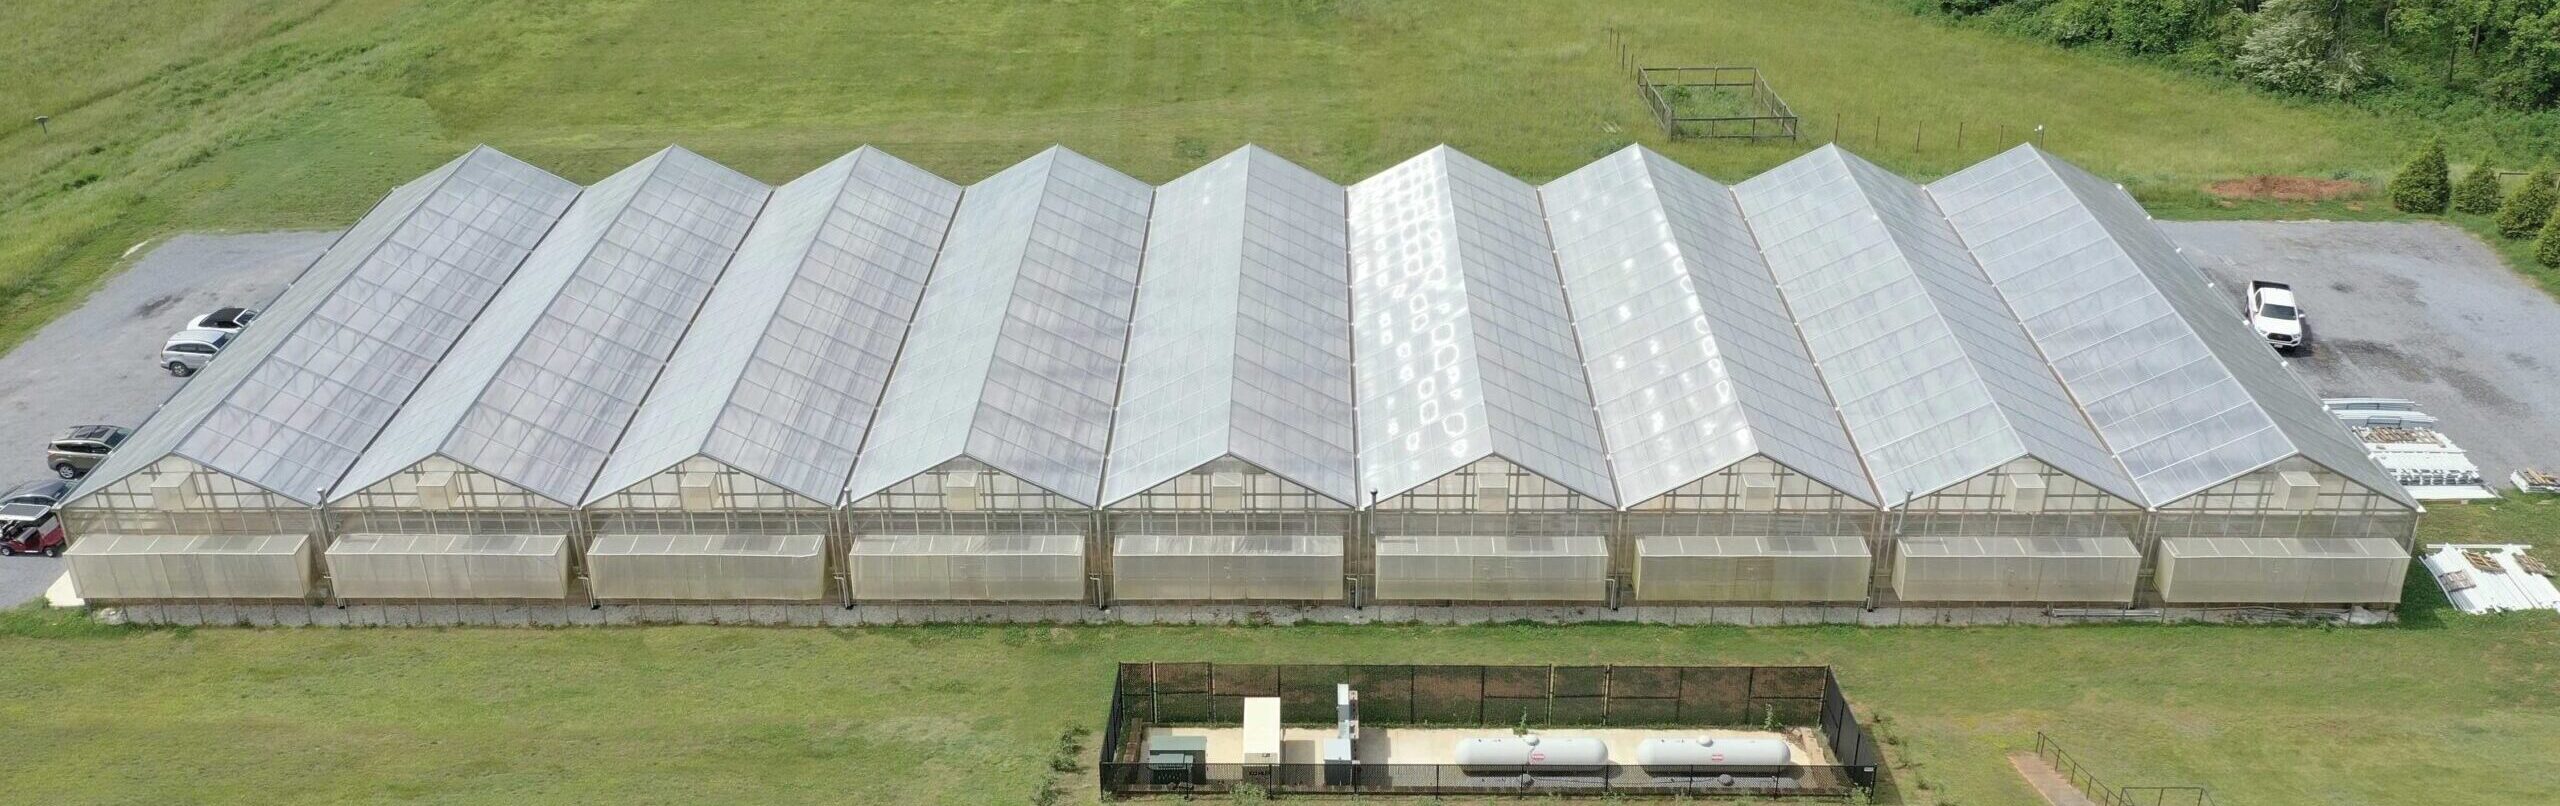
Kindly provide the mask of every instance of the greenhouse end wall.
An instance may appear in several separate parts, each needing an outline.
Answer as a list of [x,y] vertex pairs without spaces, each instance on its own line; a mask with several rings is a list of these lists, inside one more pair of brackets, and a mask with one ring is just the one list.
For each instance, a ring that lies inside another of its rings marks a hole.
[[1114,600],[1151,601],[1288,601],[1337,602],[1345,597],[1343,539],[1337,535],[1256,536],[1218,535],[1122,535],[1115,538],[1110,592]]
[[309,537],[302,535],[235,535],[195,536],[98,534],[81,539],[64,554],[81,597],[92,602],[180,600],[306,599],[312,592],[314,576]]
[[2129,604],[2134,596],[2143,556],[2128,539],[2118,538],[2014,538],[1942,537],[1902,539],[1899,543],[1892,576],[1893,592],[1904,602],[2108,603]]
[[2155,578],[2162,600],[2174,604],[2240,603],[2325,604],[2396,603],[2400,598],[2409,560],[2400,544],[2385,538],[2174,538],[2162,541]]
[[422,600],[562,600],[568,598],[570,569],[567,537],[557,535],[451,535],[353,534],[336,537],[325,552],[333,595],[343,601]]
[[1084,565],[1086,540],[1080,535],[931,535],[861,535],[854,540],[849,559],[852,598],[856,601],[1072,602],[1088,599]]
[[1384,601],[1544,602],[1602,602],[1608,600],[1610,556],[1605,538],[1598,536],[1389,536],[1379,538],[1376,548],[1376,596]]
[[1648,603],[1685,602],[1761,602],[1774,603],[1857,602],[1867,598],[1873,561],[1862,535],[1820,537],[1694,536],[1649,536],[1637,538],[1637,558],[1634,579],[1636,601]]
[[743,601],[810,602],[824,599],[827,591],[826,538],[821,535],[608,535],[595,539],[586,556],[592,597],[600,601]]

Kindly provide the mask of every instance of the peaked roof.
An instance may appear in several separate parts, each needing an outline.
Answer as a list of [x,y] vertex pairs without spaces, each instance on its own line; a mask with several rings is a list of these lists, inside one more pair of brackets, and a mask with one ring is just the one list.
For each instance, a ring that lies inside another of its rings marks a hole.
[[1546,185],[1541,191],[1611,458],[1618,490],[1629,505],[1649,500],[1755,455],[1762,455],[1870,505],[1879,500],[1746,222],[1727,188],[1640,146],[1631,146]]
[[1382,497],[1397,495],[1485,457],[1496,456],[1603,503],[1616,505],[1616,496],[1536,188],[1442,145],[1352,186],[1348,192],[1362,484]]
[[1097,504],[1112,412],[1153,188],[1062,147],[1054,147],[966,189],[848,487],[854,501],[964,455],[1082,505]]
[[1353,508],[1361,501],[1353,452],[1352,371],[1344,188],[1267,151],[1250,145],[1157,189],[1134,310],[1102,501],[1115,502],[1229,454]]
[[2131,502],[2145,499],[2099,438],[1996,290],[1922,188],[1833,146],[1827,146],[1736,186],[1738,198],[1871,474],[1888,502],[1935,492],[2027,455]]
[[579,186],[482,145],[391,192],[299,277],[220,357],[183,387],[82,485],[82,493],[105,487],[172,454],[300,503],[315,504],[346,471],[578,194]]
[[2406,505],[2416,505],[2367,455],[2362,446],[2230,311],[2230,305],[2121,188],[2031,146],[2021,146],[1930,185],[1930,190],[2153,506],[2170,503],[2298,454]]
[[866,146],[777,189],[695,318],[711,325],[690,329],[666,366],[666,381],[655,385],[587,496],[589,502],[622,491],[699,453],[825,505],[835,503],[846,482],[961,192],[958,186]]
[[339,485],[332,498],[343,498],[431,455],[439,454],[554,502],[574,507],[607,458],[654,379],[770,192],[768,187],[691,152],[673,146],[596,184],[578,199],[542,242]]

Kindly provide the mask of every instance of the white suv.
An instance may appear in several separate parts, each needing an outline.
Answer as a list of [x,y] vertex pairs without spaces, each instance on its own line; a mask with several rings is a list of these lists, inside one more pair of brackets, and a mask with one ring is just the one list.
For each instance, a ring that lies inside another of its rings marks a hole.
[[175,334],[165,343],[159,362],[173,376],[186,377],[200,371],[224,348],[234,339],[234,333],[213,329],[188,329]]

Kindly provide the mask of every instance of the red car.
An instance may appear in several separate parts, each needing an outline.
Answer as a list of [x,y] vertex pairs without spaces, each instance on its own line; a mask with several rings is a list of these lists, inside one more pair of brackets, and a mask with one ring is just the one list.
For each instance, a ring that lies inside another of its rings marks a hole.
[[60,556],[65,548],[66,540],[60,522],[52,507],[40,504],[21,503],[0,506],[0,556],[12,556],[22,554],[38,554],[55,557]]

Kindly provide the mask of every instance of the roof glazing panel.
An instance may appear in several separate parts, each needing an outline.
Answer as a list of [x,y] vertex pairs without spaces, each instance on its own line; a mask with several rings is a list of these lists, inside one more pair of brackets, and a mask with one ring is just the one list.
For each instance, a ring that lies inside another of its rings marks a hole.
[[1933,492],[2027,454],[2130,501],[2144,500],[2111,453],[2107,451],[2004,302],[1921,188],[1831,145],[1742,183],[1734,190],[1879,490],[1888,501]]
[[1443,145],[1351,187],[1349,195],[1356,375],[1360,405],[1360,464],[1365,486],[1383,496],[1398,494],[1492,454],[1606,504],[1617,502],[1536,189]]
[[1630,503],[1647,500],[1754,455],[1765,455],[1851,496],[1874,503],[1872,486],[1739,209],[1725,187],[1640,146],[1632,146],[1556,181],[1541,190],[1576,325],[1621,496]]
[[587,497],[591,500],[615,493],[699,453],[828,505],[840,495],[961,192],[958,186],[866,146],[777,189],[701,309],[698,326],[688,331],[630,428]]
[[392,423],[334,493],[341,497],[437,453],[557,502],[574,505],[582,497],[768,194],[769,188],[689,151],[672,147],[602,181],[582,195]]
[[1262,149],[1248,146],[1158,189],[1132,324],[1104,495],[1105,503],[1133,495],[1222,456],[1234,455],[1350,507],[1360,500],[1354,466],[1345,194],[1340,186]]
[[578,186],[483,146],[394,191],[333,246],[205,371],[186,386],[93,477],[113,481],[173,451],[209,468],[300,502],[316,502],[349,467],[578,193]]
[[2172,502],[2298,453],[2405,503],[2405,493],[2366,457],[2362,447],[2230,312],[2229,293],[2215,290],[2120,188],[2030,146],[2021,146],[1933,184],[1930,188],[1995,283],[2153,504]]
[[1093,505],[1100,492],[1104,457],[1153,188],[1063,148],[1053,148],[971,187],[964,195],[850,484],[850,498],[858,499],[963,455],[1079,503]]

